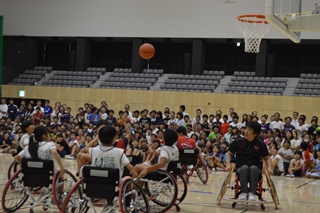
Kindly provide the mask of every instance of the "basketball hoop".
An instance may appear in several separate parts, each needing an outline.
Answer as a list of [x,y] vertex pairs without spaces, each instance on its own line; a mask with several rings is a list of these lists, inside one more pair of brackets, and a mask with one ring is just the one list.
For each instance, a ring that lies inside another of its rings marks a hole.
[[266,15],[256,14],[245,14],[243,15],[237,16],[238,24],[238,25],[244,36],[245,42],[245,52],[250,53],[258,53],[259,51],[260,43],[262,38],[269,32],[270,28],[270,24],[266,21],[265,16]]

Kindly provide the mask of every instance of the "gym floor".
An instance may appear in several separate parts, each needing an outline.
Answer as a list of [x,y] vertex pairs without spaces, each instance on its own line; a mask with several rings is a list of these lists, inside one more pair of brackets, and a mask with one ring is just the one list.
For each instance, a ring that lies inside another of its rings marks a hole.
[[[222,181],[228,173],[219,171],[209,171],[209,179],[207,184],[202,184],[197,176],[191,177],[188,186],[188,193],[185,200],[180,204],[181,210],[180,212],[188,212],[192,213],[197,212],[218,212],[224,213],[245,212],[301,212],[305,211],[312,212],[318,212],[320,207],[320,202],[318,198],[320,197],[320,180],[316,179],[277,177],[272,177],[278,194],[280,205],[277,211],[273,203],[266,204],[266,209],[262,211],[258,205],[248,204],[238,204],[234,210],[231,205],[232,203],[222,199],[220,206],[218,206],[216,200],[221,187]],[[8,182],[7,175],[8,168],[13,159],[9,154],[1,154],[0,155],[1,160],[0,165],[0,187],[1,195],[6,183]],[[76,160],[63,160],[66,169],[75,172],[76,166]],[[18,212],[28,212],[28,202],[17,211]],[[263,197],[268,201],[272,201],[269,191],[263,193]],[[233,191],[229,188],[224,198],[229,198],[233,197]],[[52,206],[47,212],[53,213],[59,212],[55,206]],[[34,209],[34,212],[44,212],[41,206]],[[234,174],[231,181],[232,186],[234,183]],[[170,212],[175,212],[175,208],[172,208]],[[4,212],[1,205],[0,213]],[[263,186],[267,187],[265,180]]]

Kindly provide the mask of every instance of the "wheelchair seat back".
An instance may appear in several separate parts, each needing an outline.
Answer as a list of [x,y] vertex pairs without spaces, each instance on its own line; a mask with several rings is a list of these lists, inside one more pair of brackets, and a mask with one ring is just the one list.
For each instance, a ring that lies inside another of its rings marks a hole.
[[[130,162],[130,164],[134,166],[140,163],[141,163],[141,156],[129,155],[127,157]],[[123,173],[123,177],[128,176],[130,176],[130,172],[125,166]]]
[[23,178],[22,176],[23,185],[27,187],[49,187],[49,186],[52,182],[53,177],[54,173],[54,164],[53,160],[28,159],[24,158],[23,160],[22,158],[22,170]]
[[97,167],[85,166],[82,171],[83,173],[84,180],[83,184],[84,188],[83,189],[87,197],[94,198],[99,198],[103,199],[112,200],[117,196],[118,196],[118,192],[116,190],[116,186],[118,189],[119,183],[119,169],[111,168],[105,168]]
[[197,163],[198,153],[199,155],[199,150],[197,149],[179,149],[179,156],[181,164],[182,165],[194,165]]

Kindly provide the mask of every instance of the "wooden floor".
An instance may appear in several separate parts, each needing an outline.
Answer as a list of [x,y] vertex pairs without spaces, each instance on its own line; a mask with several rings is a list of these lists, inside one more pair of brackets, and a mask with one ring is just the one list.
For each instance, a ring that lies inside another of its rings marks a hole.
[[[262,211],[259,206],[251,205],[237,205],[234,210],[231,206],[231,202],[223,200],[220,206],[218,206],[216,200],[221,187],[221,183],[227,173],[221,171],[215,172],[209,171],[209,180],[207,184],[202,184],[197,176],[190,178],[190,180],[187,197],[181,205],[181,212],[188,212],[192,213],[197,212],[220,212],[222,213],[245,212],[305,212],[303,211],[311,212],[319,212],[320,206],[320,180],[316,180],[301,178],[273,177],[274,182],[277,190],[280,202],[279,210],[276,210],[274,204],[267,204],[266,209]],[[13,159],[10,155],[0,153],[0,182],[1,194],[4,187],[7,182],[7,171],[9,166]],[[76,167],[76,160],[63,160],[66,169],[74,172]],[[265,192],[263,197],[267,200],[272,202],[271,197],[269,192]],[[224,198],[231,198],[234,192],[229,189]],[[28,212],[28,207],[27,203],[18,212]],[[46,212],[58,212],[57,207],[53,207]],[[35,212],[44,212],[41,207],[35,209]],[[169,212],[175,212],[174,208]],[[234,176],[231,182],[234,183]],[[2,206],[0,212],[3,213]]]

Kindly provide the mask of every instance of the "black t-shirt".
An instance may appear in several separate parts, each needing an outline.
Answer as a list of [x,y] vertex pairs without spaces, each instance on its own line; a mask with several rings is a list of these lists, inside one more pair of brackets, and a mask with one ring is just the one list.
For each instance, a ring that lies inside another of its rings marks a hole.
[[[66,141],[64,140],[60,141],[62,142],[58,142],[56,143],[63,147],[64,147],[63,151],[64,149],[68,155],[69,154],[71,153],[70,150],[70,149]],[[60,153],[59,149],[58,152],[59,153]]]
[[141,124],[144,129],[144,124],[148,122],[149,123],[151,123],[151,119],[148,117],[144,117],[146,118],[140,118],[139,121]]
[[109,126],[116,124],[117,121],[115,117],[107,117],[106,122],[107,122]]
[[256,138],[251,142],[248,141],[244,138],[238,138],[229,146],[229,151],[235,154],[236,154],[236,167],[239,168],[244,165],[248,165],[249,167],[253,165],[257,166],[261,171],[262,167],[262,158],[269,156],[269,153],[265,144],[260,140]]

